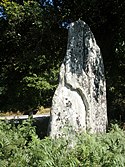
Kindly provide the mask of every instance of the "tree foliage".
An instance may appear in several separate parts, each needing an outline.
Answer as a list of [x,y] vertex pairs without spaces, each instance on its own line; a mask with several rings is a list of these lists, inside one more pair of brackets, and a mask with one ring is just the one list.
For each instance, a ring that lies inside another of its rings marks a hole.
[[108,113],[109,117],[124,120],[125,96],[124,98],[125,82],[124,76],[125,62],[125,48],[124,50],[125,28],[125,2],[120,0],[110,0],[112,1],[104,0],[101,1],[97,0],[75,0],[71,1],[65,0],[55,0],[51,1],[45,0],[37,1],[33,0],[23,1],[17,1],[2,0],[1,5],[1,9],[3,13],[3,17],[0,17],[1,26],[0,47],[1,52],[0,63],[0,97],[1,109],[24,109],[41,105],[51,106],[51,99],[57,84],[59,67],[65,55],[67,42],[67,31],[69,23],[78,20],[79,18],[86,22],[90,27],[101,49],[104,61],[107,84],[107,91]]
[[5,27],[1,34],[0,47],[1,53],[0,62],[1,68],[0,79],[0,95],[1,109],[11,110],[15,110],[19,109],[21,110],[26,109],[40,105],[51,105],[51,100],[52,94],[57,83],[58,61],[59,54],[62,49],[56,40],[59,32],[51,33],[51,28],[50,26],[51,22],[45,21],[44,16],[46,14],[38,3],[34,1],[30,1],[24,2],[24,5],[17,4],[16,2],[4,1],[1,4],[4,10],[6,17],[2,26]]

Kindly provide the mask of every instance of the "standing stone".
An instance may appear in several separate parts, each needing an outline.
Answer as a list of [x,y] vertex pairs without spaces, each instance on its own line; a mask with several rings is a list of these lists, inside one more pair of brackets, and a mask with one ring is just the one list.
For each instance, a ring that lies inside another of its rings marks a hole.
[[100,51],[100,49],[96,43],[94,36],[89,27],[85,22],[79,20],[70,24],[68,39],[68,43],[66,55],[60,69],[60,79],[59,84],[56,90],[53,98],[52,105],[50,120],[49,129],[49,135],[53,137],[58,137],[63,135],[67,135],[68,131],[65,129],[67,126],[69,131],[70,128],[73,129],[69,132],[80,132],[84,131],[85,133],[88,129],[91,133],[106,132],[107,116],[106,91],[106,85],[104,73],[104,69],[103,60]]

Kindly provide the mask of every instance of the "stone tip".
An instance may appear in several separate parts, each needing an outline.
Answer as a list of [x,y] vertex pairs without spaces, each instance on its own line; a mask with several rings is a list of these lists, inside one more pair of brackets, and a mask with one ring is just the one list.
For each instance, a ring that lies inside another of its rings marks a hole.
[[82,21],[80,17],[77,21],[75,21],[73,25],[76,23],[79,24],[83,25],[82,26],[86,24],[83,20]]

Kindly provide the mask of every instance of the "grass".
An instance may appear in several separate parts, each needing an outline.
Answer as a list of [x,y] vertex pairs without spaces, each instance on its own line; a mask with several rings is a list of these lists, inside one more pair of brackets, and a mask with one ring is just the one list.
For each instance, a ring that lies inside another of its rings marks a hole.
[[[0,112],[0,117],[11,116],[18,116],[23,115],[23,112],[17,111],[18,112],[9,111],[7,112]],[[43,106],[39,106],[41,107],[38,107],[38,112],[36,113],[37,115],[42,114],[46,114],[50,113],[50,108],[44,108]]]
[[50,108],[45,108],[42,106],[41,105],[38,109],[37,115],[38,114],[46,114],[50,113]]

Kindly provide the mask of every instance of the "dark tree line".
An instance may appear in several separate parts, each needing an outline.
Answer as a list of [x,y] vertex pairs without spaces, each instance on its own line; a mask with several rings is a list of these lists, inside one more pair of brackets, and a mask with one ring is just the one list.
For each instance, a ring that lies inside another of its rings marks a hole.
[[37,1],[33,0],[21,1],[4,0],[0,3],[4,10],[3,15],[5,16],[0,18],[0,84],[0,111],[11,110],[22,110],[37,107],[40,105],[51,106],[51,100],[56,87],[58,83],[58,77],[59,67],[65,55],[67,42],[67,27],[69,23],[78,20],[79,18],[87,23],[90,27],[101,49],[104,61],[107,84],[107,94],[108,112],[109,118],[124,120],[125,112],[125,79],[124,75],[125,67],[125,20],[125,2],[121,0],[101,0],[103,1],[95,0],[56,0],[50,1],[45,0]]

